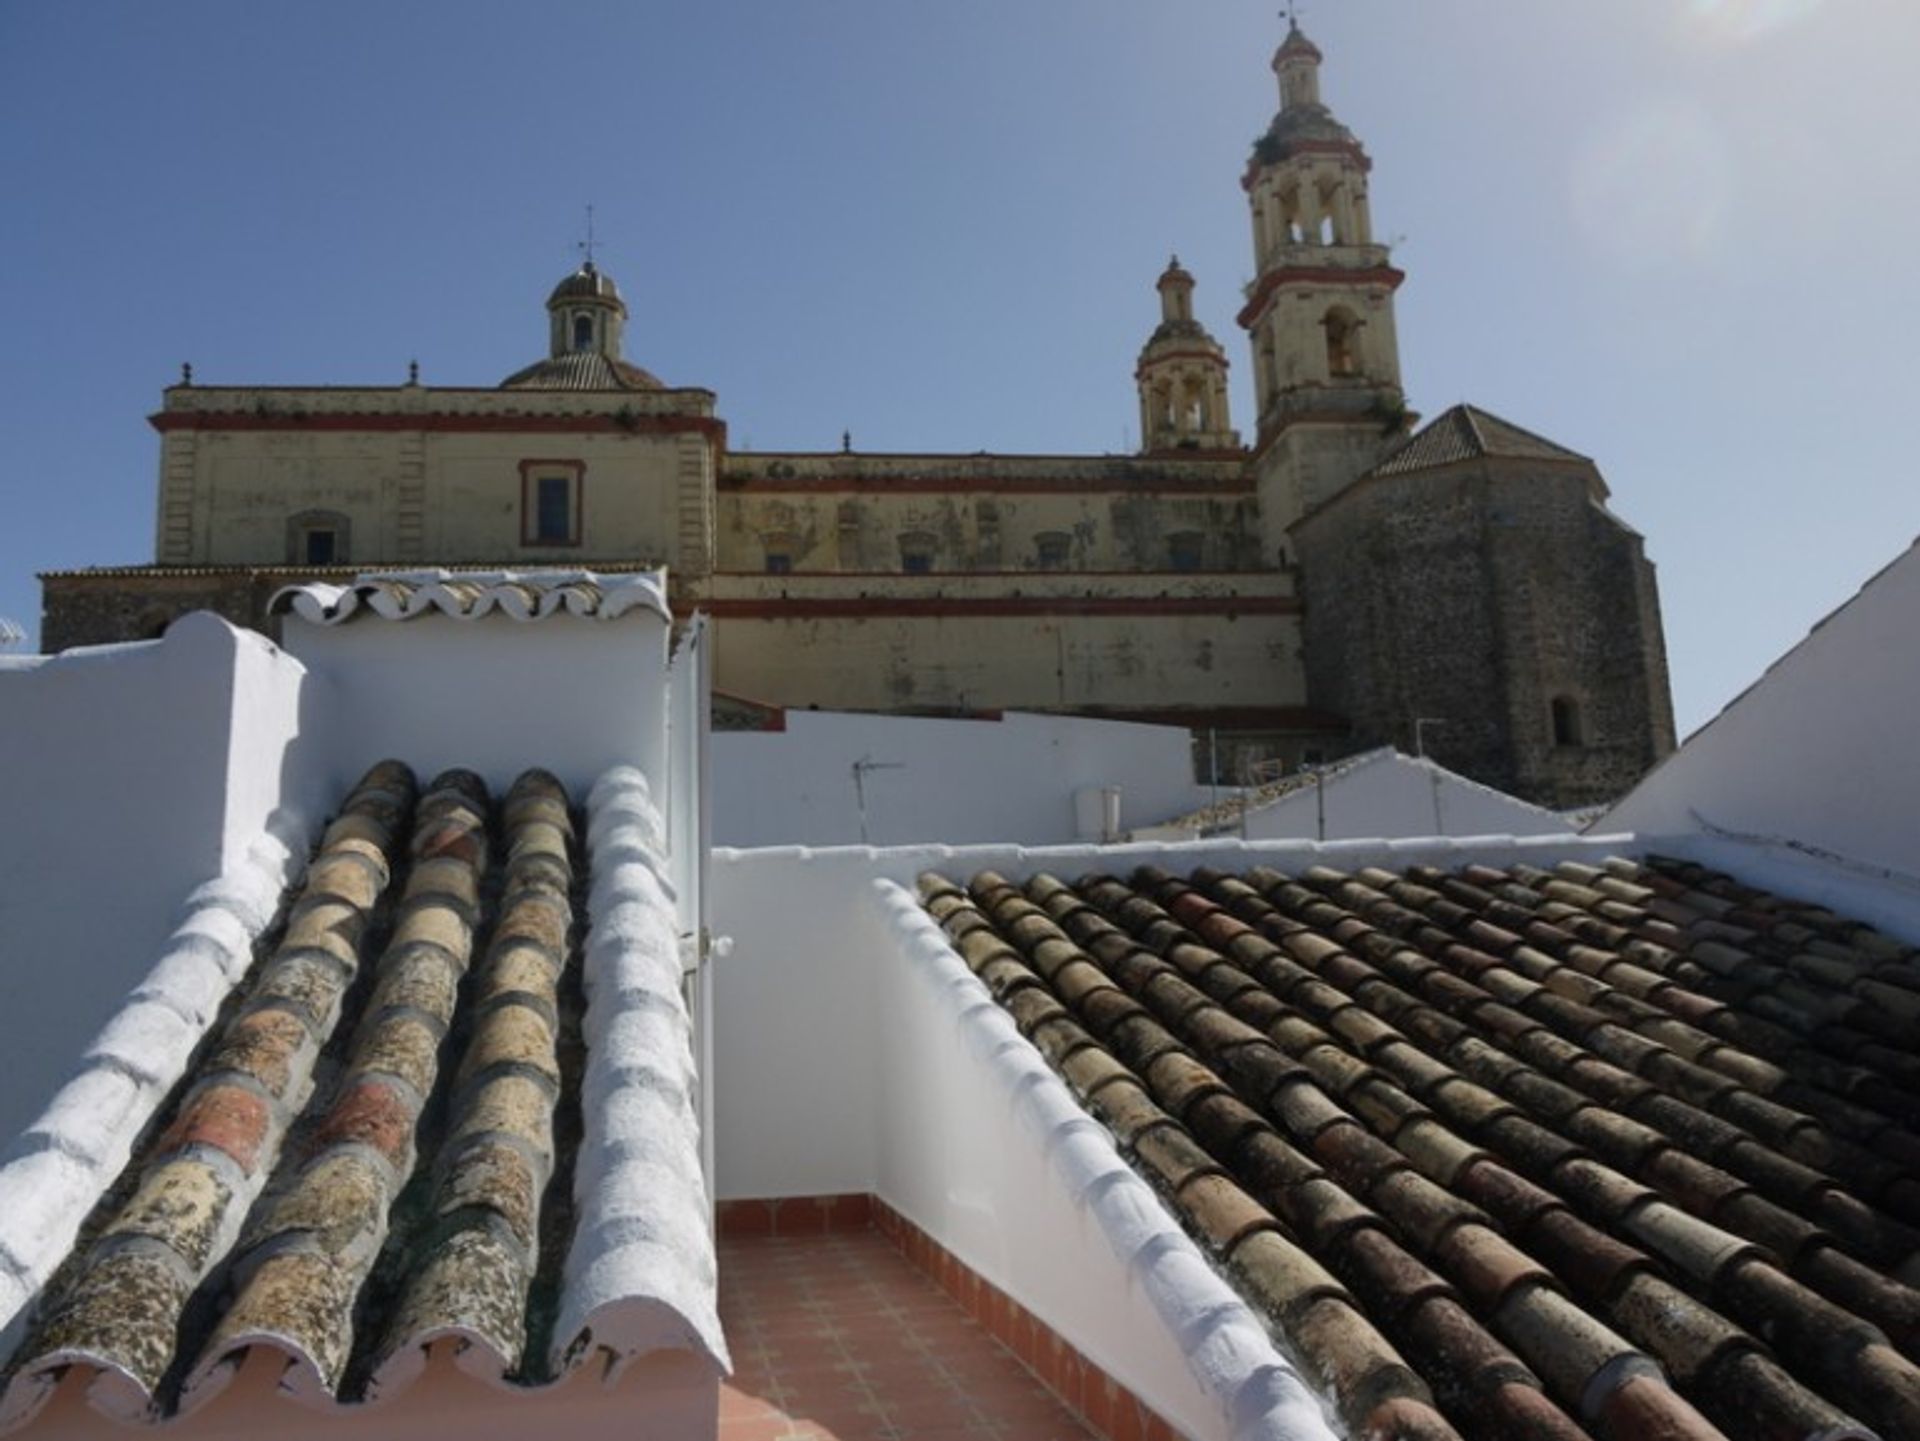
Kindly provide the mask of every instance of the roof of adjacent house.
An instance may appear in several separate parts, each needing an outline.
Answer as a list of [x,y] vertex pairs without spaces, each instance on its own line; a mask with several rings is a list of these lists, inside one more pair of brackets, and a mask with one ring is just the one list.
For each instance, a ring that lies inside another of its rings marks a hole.
[[1486,457],[1591,463],[1588,458],[1476,407],[1461,403],[1442,413],[1374,467],[1370,475],[1387,476],[1404,474]]
[[579,618],[613,620],[639,607],[671,621],[663,574],[655,570],[619,575],[579,570],[551,570],[455,572],[443,569],[365,573],[348,586],[315,581],[283,588],[269,602],[269,614],[294,614],[314,624],[337,625],[361,615],[401,621],[432,612],[470,621],[495,612],[523,621],[538,620],[562,612]]
[[1238,826],[1242,817],[1316,784],[1326,784],[1352,770],[1396,754],[1392,747],[1379,747],[1322,765],[1300,770],[1291,775],[1240,790],[1215,802],[1163,823],[1165,828],[1185,828],[1203,834]]
[[1675,860],[1583,866],[1280,872],[1033,879],[1022,888],[984,872],[965,889],[930,873],[920,889],[970,967],[1292,1350],[1353,1433],[1430,1437],[1891,1437],[1920,1435],[1920,952],[1846,919]]
[[[191,1065],[150,1119],[121,1176],[107,1188],[31,1311],[12,1318],[0,1356],[0,1432],[29,1421],[77,1368],[93,1406],[121,1420],[157,1420],[202,1405],[228,1384],[251,1349],[285,1356],[282,1390],[321,1406],[378,1400],[421,1374],[435,1341],[458,1340],[464,1369],[511,1386],[545,1386],[593,1360],[615,1374],[642,1352],[676,1346],[725,1365],[693,1098],[691,1030],[680,992],[679,924],[660,858],[661,826],[638,772],[614,770],[595,786],[590,806],[591,891],[568,794],[550,774],[526,772],[497,806],[476,774],[446,771],[420,793],[405,765],[383,762],[350,792],[253,968],[202,1035]],[[0,1250],[18,1244],[0,1215]]]
[[[1408,757],[1389,746],[1365,751],[1254,786],[1243,788],[1213,803],[1151,828],[1156,831],[1183,828],[1201,836],[1218,834],[1238,827],[1244,818],[1316,785],[1331,785],[1347,774],[1392,759],[1510,803],[1515,807],[1538,812],[1543,823],[1562,821],[1557,814],[1445,769],[1425,757]],[[1564,829],[1564,823],[1552,828]]]

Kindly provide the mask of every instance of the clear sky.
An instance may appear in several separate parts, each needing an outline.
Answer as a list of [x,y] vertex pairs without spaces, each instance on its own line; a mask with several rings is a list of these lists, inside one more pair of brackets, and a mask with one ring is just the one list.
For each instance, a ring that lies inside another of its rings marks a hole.
[[[1087,452],[1134,444],[1133,358],[1158,317],[1152,282],[1172,250],[1198,275],[1197,310],[1235,357],[1235,419],[1252,431],[1246,348],[1231,318],[1253,260],[1238,175],[1277,102],[1268,60],[1284,29],[1271,0],[856,0],[546,3],[0,0],[0,614],[35,629],[39,569],[150,560],[158,439],[144,421],[187,359],[203,383],[399,383],[415,357],[428,384],[488,385],[545,351],[544,294],[576,261],[585,204],[596,206],[601,258],[631,306],[628,355],[672,383],[712,387],[737,447],[886,449]],[[1920,532],[1913,435],[1920,294],[1920,4],[1906,0],[1308,0],[1302,23],[1326,54],[1325,97],[1374,155],[1374,221],[1408,274],[1398,317],[1410,402],[1429,416],[1465,398],[1594,457],[1659,567],[1680,728],[1696,727]]]

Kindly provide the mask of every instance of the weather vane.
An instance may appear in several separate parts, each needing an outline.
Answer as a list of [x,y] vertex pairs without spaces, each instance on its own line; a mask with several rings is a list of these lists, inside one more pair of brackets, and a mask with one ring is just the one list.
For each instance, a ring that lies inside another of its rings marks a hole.
[[585,240],[577,242],[577,248],[583,253],[586,265],[592,266],[594,261],[594,251],[596,243],[594,220],[594,206],[590,203],[585,207],[587,224]]
[[1290,28],[1298,29],[1298,5],[1294,0],[1290,0],[1282,14],[1282,18],[1288,21]]

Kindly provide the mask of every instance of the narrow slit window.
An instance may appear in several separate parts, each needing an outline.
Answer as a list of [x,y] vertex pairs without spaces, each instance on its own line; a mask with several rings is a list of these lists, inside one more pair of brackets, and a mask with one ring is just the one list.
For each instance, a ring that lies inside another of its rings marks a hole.
[[1577,700],[1568,696],[1558,696],[1552,702],[1552,720],[1554,744],[1561,747],[1577,747],[1584,744],[1580,710]]

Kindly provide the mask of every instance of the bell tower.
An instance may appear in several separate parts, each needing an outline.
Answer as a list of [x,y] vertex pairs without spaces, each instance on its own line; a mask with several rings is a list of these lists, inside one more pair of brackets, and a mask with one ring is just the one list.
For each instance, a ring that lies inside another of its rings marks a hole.
[[1405,276],[1391,265],[1388,247],[1374,241],[1368,191],[1370,160],[1359,142],[1320,99],[1320,51],[1293,22],[1272,63],[1280,90],[1280,111],[1257,142],[1242,182],[1251,210],[1256,277],[1238,319],[1251,341],[1258,422],[1256,465],[1270,531],[1278,532],[1365,472],[1411,425],[1402,390],[1392,297]]
[[1140,354],[1136,375],[1140,395],[1142,451],[1148,454],[1173,450],[1239,450],[1240,438],[1231,426],[1228,392],[1228,362],[1224,350],[1193,314],[1194,279],[1175,256],[1157,282],[1163,319]]

